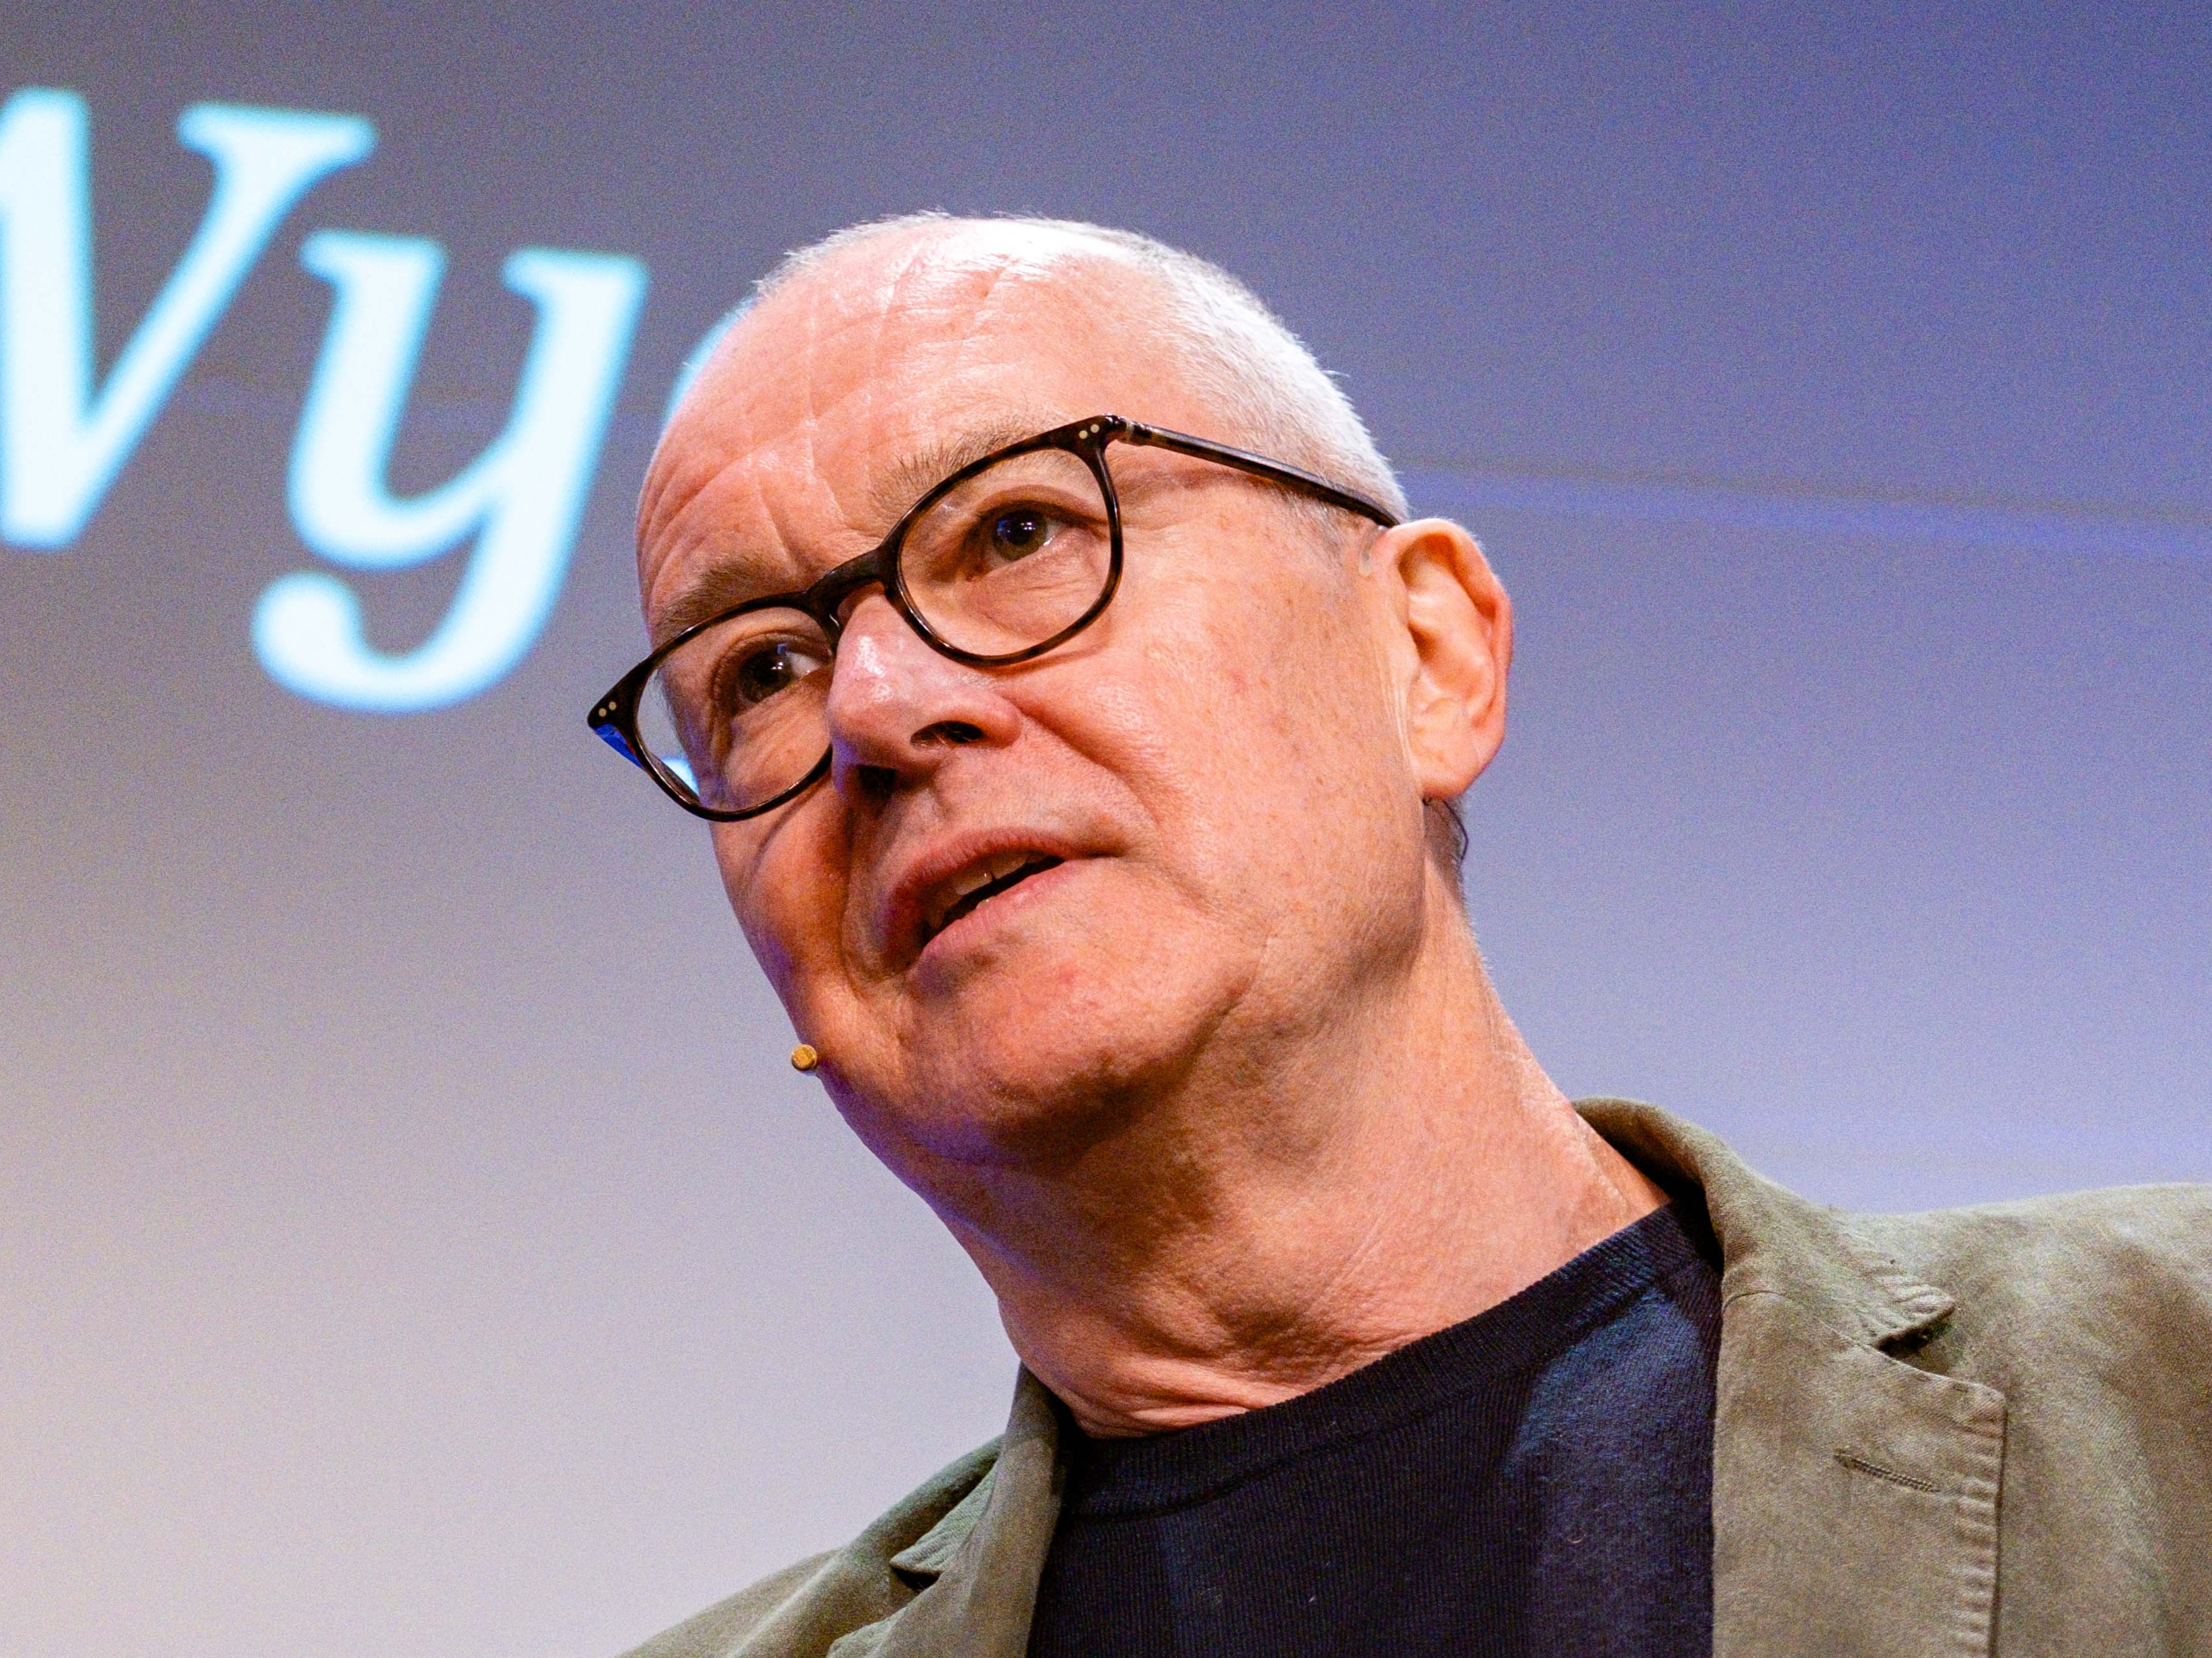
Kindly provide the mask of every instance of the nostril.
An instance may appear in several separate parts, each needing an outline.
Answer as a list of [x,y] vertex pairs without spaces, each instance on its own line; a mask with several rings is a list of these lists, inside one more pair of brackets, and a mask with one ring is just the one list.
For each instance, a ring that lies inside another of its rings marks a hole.
[[855,768],[855,780],[860,789],[867,798],[878,801],[888,799],[894,791],[897,781],[897,774],[893,768],[871,765],[861,765]]
[[984,735],[981,728],[969,722],[957,720],[934,722],[916,733],[914,741],[917,745],[940,744],[949,746],[963,745],[982,741]]

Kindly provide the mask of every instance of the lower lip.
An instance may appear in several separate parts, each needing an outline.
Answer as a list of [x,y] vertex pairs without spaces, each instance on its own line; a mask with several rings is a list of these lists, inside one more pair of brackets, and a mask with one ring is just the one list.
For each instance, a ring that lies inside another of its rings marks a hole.
[[916,965],[933,965],[986,936],[990,927],[1015,920],[1036,903],[1046,900],[1088,859],[1067,859],[1030,876],[988,899],[933,936],[923,947]]

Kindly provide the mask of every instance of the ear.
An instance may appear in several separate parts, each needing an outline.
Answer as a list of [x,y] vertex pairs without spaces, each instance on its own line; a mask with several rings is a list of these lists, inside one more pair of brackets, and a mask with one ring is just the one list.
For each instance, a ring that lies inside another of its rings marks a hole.
[[1403,676],[1405,738],[1422,796],[1428,800],[1450,799],[1469,786],[1493,759],[1504,740],[1512,635],[1511,602],[1470,532],[1449,520],[1427,518],[1389,529],[1372,544],[1362,562],[1389,585],[1403,633],[1391,653]]

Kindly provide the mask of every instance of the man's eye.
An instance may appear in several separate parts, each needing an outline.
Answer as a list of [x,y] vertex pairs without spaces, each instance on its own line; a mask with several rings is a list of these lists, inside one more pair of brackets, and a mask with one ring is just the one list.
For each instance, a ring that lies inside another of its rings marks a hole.
[[1057,521],[1042,507],[1024,506],[1003,509],[992,515],[987,524],[988,552],[994,562],[1013,562],[1042,550],[1051,538]]
[[819,665],[811,653],[804,652],[787,641],[750,648],[739,657],[726,678],[731,697],[739,708],[757,706],[799,683]]

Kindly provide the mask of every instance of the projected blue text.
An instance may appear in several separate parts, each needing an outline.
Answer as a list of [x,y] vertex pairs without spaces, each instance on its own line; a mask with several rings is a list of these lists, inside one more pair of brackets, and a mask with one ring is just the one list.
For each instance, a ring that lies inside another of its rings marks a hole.
[[[505,428],[473,461],[441,486],[410,498],[392,495],[386,474],[444,270],[444,251],[428,240],[324,228],[306,239],[301,262],[332,288],[332,307],[290,457],[287,506],[298,534],[325,561],[360,570],[416,565],[474,541],[451,607],[428,639],[405,654],[381,654],[366,642],[361,600],[334,573],[301,570],[270,585],[251,618],[256,654],[275,680],[300,695],[343,708],[396,713],[437,708],[477,695],[514,667],[540,633],[559,593],[647,282],[642,264],[625,256],[526,247],[505,261],[505,285],[536,307],[536,325]],[[319,180],[373,153],[374,129],[359,117],[204,103],[179,118],[178,139],[214,164],[215,184],[198,230],[99,387],[94,386],[89,120],[84,100],[70,90],[29,88],[0,106],[0,537],[27,550],[58,550],[75,542],[284,219]]]

